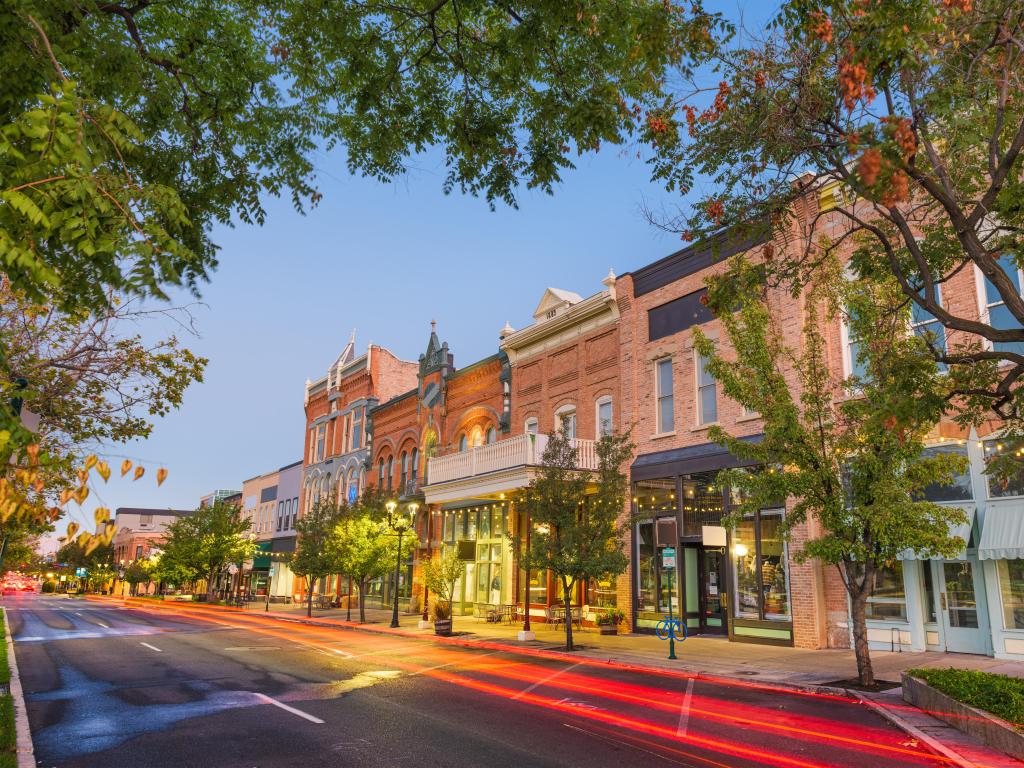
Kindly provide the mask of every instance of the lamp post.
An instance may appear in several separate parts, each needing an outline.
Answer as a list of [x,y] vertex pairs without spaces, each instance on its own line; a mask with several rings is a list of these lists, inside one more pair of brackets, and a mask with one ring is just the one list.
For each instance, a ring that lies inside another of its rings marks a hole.
[[[391,628],[399,628],[398,610],[399,583],[402,560],[402,540],[405,533],[409,528],[409,520],[404,515],[400,516],[395,514],[397,507],[397,502],[390,500],[386,504],[388,519],[388,525],[396,534],[398,538],[394,584],[393,609]],[[414,516],[418,507],[417,503],[412,503],[407,506],[409,513]]]

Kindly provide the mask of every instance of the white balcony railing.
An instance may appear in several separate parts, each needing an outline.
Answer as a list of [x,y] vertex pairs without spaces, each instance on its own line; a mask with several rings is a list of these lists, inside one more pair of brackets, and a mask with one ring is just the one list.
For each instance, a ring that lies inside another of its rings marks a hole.
[[[469,449],[463,452],[428,459],[427,474],[427,484],[431,485],[481,475],[500,470],[521,466],[540,465],[549,436],[542,434],[523,434],[505,440]],[[597,470],[598,464],[595,440],[576,439],[575,443],[578,453],[578,465],[580,469]]]

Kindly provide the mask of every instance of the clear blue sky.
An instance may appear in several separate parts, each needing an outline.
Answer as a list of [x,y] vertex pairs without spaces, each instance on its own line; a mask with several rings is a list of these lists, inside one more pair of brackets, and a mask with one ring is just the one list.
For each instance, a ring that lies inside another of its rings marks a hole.
[[[302,217],[285,200],[268,200],[269,221],[262,227],[217,228],[214,239],[221,246],[220,265],[194,313],[201,336],[185,340],[190,349],[210,359],[205,381],[188,390],[182,408],[159,421],[149,441],[104,449],[116,474],[121,455],[144,462],[149,471],[138,483],[114,479],[98,486],[81,511],[72,503],[71,518],[90,525],[96,505],[195,508],[201,495],[216,488],[240,488],[243,480],[302,458],[304,381],[322,376],[355,327],[360,350],[369,342],[386,346],[404,359],[415,360],[426,347],[430,319],[437,319],[440,338],[448,341],[460,367],[496,351],[498,331],[507,319],[516,329],[528,323],[545,287],[556,286],[590,296],[611,267],[620,275],[680,248],[682,243],[648,225],[641,212],[642,203],[661,204],[667,197],[649,182],[647,165],[615,147],[605,147],[598,155],[582,157],[554,196],[522,191],[519,211],[501,207],[492,213],[484,200],[441,193],[444,167],[432,159],[420,160],[419,169],[390,185],[347,175],[341,155],[319,155],[322,204]],[[725,0],[706,4],[755,29],[762,25],[777,3]],[[158,489],[153,477],[158,466],[168,468],[168,480]]]

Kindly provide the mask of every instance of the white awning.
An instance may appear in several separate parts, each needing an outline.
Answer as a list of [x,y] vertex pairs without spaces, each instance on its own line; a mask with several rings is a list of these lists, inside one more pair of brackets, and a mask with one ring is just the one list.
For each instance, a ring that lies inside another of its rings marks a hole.
[[[965,506],[960,508],[967,514],[967,520],[964,524],[950,525],[950,537],[960,537],[964,542],[964,545],[953,559],[962,560],[966,559],[966,548],[969,543],[976,510],[975,506]],[[909,549],[901,553],[900,560],[916,560],[927,559],[920,556],[920,554]],[[949,559],[939,557],[933,559]]]
[[979,559],[1024,559],[1024,511],[1019,506],[995,507],[990,506],[986,512],[978,553]]

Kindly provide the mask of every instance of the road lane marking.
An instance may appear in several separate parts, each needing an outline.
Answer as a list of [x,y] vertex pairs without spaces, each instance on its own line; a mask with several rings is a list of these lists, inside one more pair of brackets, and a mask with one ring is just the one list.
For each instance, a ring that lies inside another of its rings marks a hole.
[[283,710],[317,724],[324,724],[325,721],[299,709],[292,707],[262,693],[255,692],[254,695],[266,703],[271,704]]
[[150,649],[157,652],[162,652],[162,649],[160,649],[148,643],[144,642],[140,642],[140,646],[141,645]]
[[686,691],[681,704],[680,717],[677,729],[677,735],[681,736],[685,736],[687,732],[690,709],[690,705],[694,683],[694,678],[690,678],[687,684]]
[[99,621],[96,622],[100,627],[105,628],[110,628],[110,626],[103,623]]
[[572,664],[545,677],[535,682],[511,698],[514,700],[531,692],[540,686],[573,669],[583,662],[578,662]]

